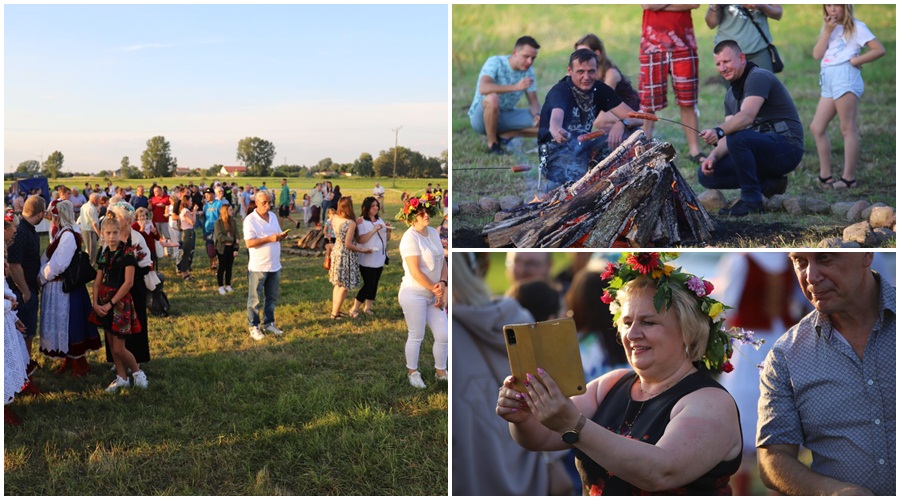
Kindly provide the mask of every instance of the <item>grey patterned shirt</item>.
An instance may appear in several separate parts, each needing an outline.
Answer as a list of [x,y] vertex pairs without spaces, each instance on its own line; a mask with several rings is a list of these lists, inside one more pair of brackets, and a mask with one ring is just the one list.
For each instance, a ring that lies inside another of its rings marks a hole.
[[837,336],[828,317],[813,311],[787,332],[777,341],[768,355],[761,376],[757,446],[784,444],[802,445],[813,453],[812,470],[822,475],[868,488],[878,495],[896,495],[896,288],[873,272],[880,287],[879,317],[869,336],[862,361],[845,340]]

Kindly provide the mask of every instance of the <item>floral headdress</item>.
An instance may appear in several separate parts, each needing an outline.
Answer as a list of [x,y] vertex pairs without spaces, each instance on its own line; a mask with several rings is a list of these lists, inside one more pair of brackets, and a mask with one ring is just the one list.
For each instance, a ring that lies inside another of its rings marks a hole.
[[[602,278],[610,281],[601,299],[605,304],[619,303],[617,299],[618,292],[629,282],[643,275],[655,280],[657,290],[653,298],[654,308],[658,311],[671,306],[673,289],[679,288],[688,292],[690,296],[695,298],[699,309],[709,317],[710,329],[706,351],[699,361],[708,370],[715,373],[730,372],[734,369],[730,361],[733,354],[735,341],[752,345],[757,350],[764,340],[753,340],[752,333],[736,327],[728,329],[724,327],[725,319],[723,315],[724,311],[732,308],[709,296],[714,288],[712,283],[665,263],[678,257],[678,253],[650,252],[648,253],[626,253],[619,259],[618,264],[608,263]],[[615,308],[613,322],[617,324],[621,313],[621,308]]]
[[424,207],[429,216],[433,218],[438,216],[441,212],[440,202],[442,198],[432,193],[426,193],[420,197],[410,197],[404,204],[400,211],[395,218],[404,222],[410,226],[415,222],[417,212],[420,207]]

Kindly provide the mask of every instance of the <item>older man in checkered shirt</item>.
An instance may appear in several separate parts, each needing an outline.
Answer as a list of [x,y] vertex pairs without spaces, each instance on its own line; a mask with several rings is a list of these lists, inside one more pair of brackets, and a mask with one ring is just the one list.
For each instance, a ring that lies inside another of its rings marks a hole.
[[[873,253],[791,252],[790,257],[803,292],[816,309],[781,337],[766,358],[761,380],[757,442],[760,473],[765,485],[783,494],[798,495],[896,495],[896,289],[886,278],[870,270]],[[797,459],[800,445],[812,451],[812,465],[808,468]]]

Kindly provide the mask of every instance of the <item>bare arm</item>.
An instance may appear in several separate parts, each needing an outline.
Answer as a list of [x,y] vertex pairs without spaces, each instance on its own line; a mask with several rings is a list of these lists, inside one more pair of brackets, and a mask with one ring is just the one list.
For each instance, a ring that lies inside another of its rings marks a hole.
[[17,263],[9,263],[8,265],[10,274],[16,287],[22,292],[23,302],[28,302],[31,297],[31,292],[26,282],[21,264]]
[[851,65],[861,70],[862,65],[876,60],[884,55],[885,55],[885,48],[877,39],[873,39],[866,43],[866,46],[869,50],[865,53],[855,57],[849,61]]
[[718,26],[721,21],[722,15],[722,6],[715,4],[710,4],[704,19],[707,25],[710,29],[714,29]]
[[689,11],[694,9],[699,8],[699,4],[641,4],[645,10],[649,10],[660,11],[660,10],[676,12],[681,11]]
[[348,228],[346,233],[344,245],[347,249],[361,253],[372,253],[372,249],[368,249],[355,245],[354,242],[356,230],[356,222],[347,220],[346,224],[351,224]]
[[479,92],[483,95],[487,95],[493,93],[507,93],[527,90],[532,85],[532,79],[528,77],[523,78],[516,83],[511,85],[501,85],[494,83],[494,81],[489,75],[482,75],[479,84]]
[[776,21],[781,19],[783,15],[783,10],[780,4],[753,4],[759,10],[767,17]]
[[533,118],[534,127],[539,125],[541,108],[538,97],[536,92],[526,92],[526,96],[528,100],[529,104],[529,108]]
[[563,143],[567,141],[571,134],[562,127],[564,120],[565,113],[563,109],[559,108],[552,108],[549,123],[549,132],[554,140],[559,143]]
[[834,29],[838,23],[827,15],[823,19],[823,26],[815,45],[813,49],[813,55],[814,59],[819,60],[823,58],[828,46],[829,39]]
[[758,459],[760,475],[763,482],[767,487],[785,495],[851,495],[868,496],[874,494],[864,487],[844,482],[813,472],[798,460],[799,445],[780,444],[758,447]]
[[245,240],[246,248],[254,248],[270,243],[281,241],[285,235],[282,233],[277,233],[264,237],[256,238]]

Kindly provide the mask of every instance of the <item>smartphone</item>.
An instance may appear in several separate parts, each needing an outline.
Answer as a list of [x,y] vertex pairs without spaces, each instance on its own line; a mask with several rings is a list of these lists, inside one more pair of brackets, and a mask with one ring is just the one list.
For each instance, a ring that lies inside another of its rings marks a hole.
[[524,385],[527,373],[538,376],[537,367],[541,368],[551,375],[565,396],[583,394],[586,390],[586,385],[575,324],[571,317],[535,323],[512,325],[504,325],[503,330],[512,375],[515,377],[515,389],[523,393],[526,389]]

